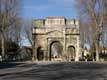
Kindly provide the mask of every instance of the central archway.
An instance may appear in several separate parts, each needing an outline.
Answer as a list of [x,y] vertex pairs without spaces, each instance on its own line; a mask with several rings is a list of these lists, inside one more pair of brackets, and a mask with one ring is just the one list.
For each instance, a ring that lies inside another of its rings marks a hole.
[[63,48],[62,44],[58,41],[55,41],[51,43],[50,46],[50,60],[53,59],[57,58],[61,58],[62,54]]

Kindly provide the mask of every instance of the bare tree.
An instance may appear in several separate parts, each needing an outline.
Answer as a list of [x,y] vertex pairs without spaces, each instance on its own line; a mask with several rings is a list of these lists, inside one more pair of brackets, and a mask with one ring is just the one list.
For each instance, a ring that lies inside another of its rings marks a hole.
[[2,47],[2,56],[5,57],[5,42],[7,39],[8,41],[10,37],[8,36],[12,35],[7,33],[14,31],[13,30],[13,29],[17,31],[18,30],[11,27],[15,26],[13,27],[17,26],[15,24],[17,23],[18,19],[17,20],[18,16],[19,12],[18,13],[19,9],[19,5],[20,1],[18,0],[7,0],[9,1],[5,0],[0,0],[0,31],[1,35]]
[[27,39],[31,46],[33,45],[32,36],[32,27],[33,29],[32,21],[30,20],[24,20],[24,25],[23,29],[25,38]]
[[84,18],[88,23],[90,26],[88,27],[91,27],[92,36],[93,44],[95,45],[96,55],[96,61],[99,61],[99,44],[100,40],[101,36],[100,38],[101,35],[103,23],[105,19],[107,11],[106,8],[107,10],[106,6],[107,8],[106,4],[107,6],[106,2],[107,4],[107,0],[78,0],[77,2],[77,6],[79,7],[77,7],[79,11],[79,13],[83,15],[84,16],[86,17]]
[[32,49],[32,61],[34,61],[34,54],[33,53],[34,49],[34,45],[33,41],[34,43],[33,39],[32,32],[33,27],[32,20],[31,20],[27,19],[29,20],[24,20],[24,25],[23,30],[25,39],[28,40],[28,44],[29,42]]

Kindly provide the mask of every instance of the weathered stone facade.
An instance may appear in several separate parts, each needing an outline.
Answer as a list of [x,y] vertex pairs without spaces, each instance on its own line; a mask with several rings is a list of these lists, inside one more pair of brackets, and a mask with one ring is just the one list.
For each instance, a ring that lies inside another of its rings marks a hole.
[[37,19],[33,21],[34,28],[33,29],[33,34],[34,48],[34,52],[33,50],[34,54],[35,60],[47,60],[45,61],[49,60],[53,61],[57,60],[64,61],[70,61],[72,60],[79,61],[79,57],[81,57],[81,54],[79,53],[80,45],[80,41],[79,24],[79,20],[77,19],[67,19],[63,17],[48,17],[45,19]]

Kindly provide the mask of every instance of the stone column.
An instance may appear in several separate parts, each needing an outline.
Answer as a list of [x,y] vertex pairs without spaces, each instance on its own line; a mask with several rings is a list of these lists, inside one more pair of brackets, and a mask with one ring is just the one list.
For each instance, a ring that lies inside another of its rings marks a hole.
[[47,59],[47,51],[46,46],[43,48],[44,58],[43,60],[46,61]]
[[63,34],[64,40],[62,41],[64,41],[63,45],[64,43],[63,47],[64,47],[63,60],[67,61],[66,60],[66,55],[67,57],[66,48],[66,27],[64,27]]
[[35,58],[35,61],[38,61],[37,56],[37,51],[38,47],[36,47],[35,50],[35,55],[34,53]]
[[79,45],[80,47],[79,43],[80,45],[79,40],[79,35],[77,38],[77,42],[76,53],[75,61],[79,61],[79,48],[80,50]]
[[50,61],[50,43],[48,43],[47,54],[48,61]]
[[45,62],[46,58],[46,50],[44,48],[43,52],[43,56],[45,57],[43,59]]
[[36,35],[33,34],[32,37],[33,42],[32,49],[32,61],[37,61],[37,53],[36,40]]

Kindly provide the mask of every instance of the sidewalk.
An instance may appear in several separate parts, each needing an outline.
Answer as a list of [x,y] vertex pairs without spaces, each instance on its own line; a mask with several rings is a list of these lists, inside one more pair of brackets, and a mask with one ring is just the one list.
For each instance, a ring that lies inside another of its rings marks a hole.
[[[39,65],[40,68],[40,65],[46,65],[53,64],[57,64],[61,62],[55,61],[57,62],[53,61],[55,62],[49,61],[36,61],[38,62],[34,61],[36,62],[28,61],[24,61],[22,62],[11,62],[14,63],[18,64],[19,63],[19,65],[13,67],[3,68],[5,69],[0,69],[0,75],[6,74],[17,73],[27,71],[34,69],[37,69]],[[37,65],[33,67],[32,66],[32,65]],[[20,63],[21,63],[21,64],[20,65]]]
[[8,68],[0,69],[0,76],[7,74],[16,73],[27,71],[34,69],[31,67],[25,67],[28,65],[30,66],[30,64],[21,64],[20,65],[13,67]]

